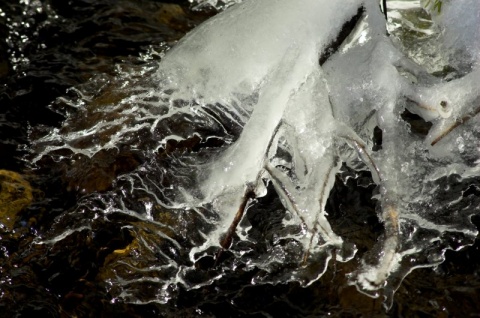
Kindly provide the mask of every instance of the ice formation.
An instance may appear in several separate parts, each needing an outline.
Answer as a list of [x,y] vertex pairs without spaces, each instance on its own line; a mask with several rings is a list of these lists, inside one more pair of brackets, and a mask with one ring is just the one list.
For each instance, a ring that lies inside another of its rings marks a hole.
[[[206,104],[221,100],[240,113],[251,113],[238,140],[217,160],[206,168],[205,179],[201,178],[202,191],[206,201],[214,201],[216,210],[225,215],[234,215],[242,199],[245,185],[250,184],[262,188],[262,178],[271,179],[288,209],[295,211],[307,229],[304,247],[325,251],[329,245],[340,248],[342,241],[330,228],[323,211],[325,200],[341,162],[350,162],[352,153],[342,153],[337,149],[342,142],[348,144],[371,170],[381,192],[382,219],[385,223],[386,232],[377,264],[364,266],[351,280],[363,291],[370,293],[382,288],[390,275],[401,270],[401,261],[417,251],[410,249],[403,251],[400,243],[401,225],[412,219],[426,227],[428,222],[421,217],[420,211],[411,216],[413,203],[426,203],[421,193],[433,190],[424,184],[419,186],[416,171],[425,177],[438,178],[438,172],[425,157],[442,161],[447,151],[430,148],[446,136],[457,120],[477,110],[477,73],[473,72],[460,79],[447,83],[438,83],[398,52],[385,35],[383,18],[375,2],[352,1],[336,5],[319,1],[311,1],[299,7],[290,1],[260,2],[249,1],[239,5],[207,23],[185,38],[163,61],[167,73],[174,64],[173,70],[189,69],[173,77],[181,79],[182,87],[208,97]],[[355,16],[362,6],[367,15],[357,38],[349,39],[350,45],[339,54],[333,55],[321,68],[318,62],[329,43],[337,37],[345,22]],[[436,123],[423,143],[412,137],[406,123],[399,118],[405,106],[398,103],[403,97],[414,102],[407,105],[408,110]],[[286,173],[283,163],[276,167],[273,148],[281,147],[280,142],[292,152],[291,167]],[[249,90],[257,93],[254,105],[230,102],[231,92],[245,95]],[[375,124],[383,131],[382,150],[372,154],[370,142]],[[450,173],[475,175],[477,167],[465,168],[452,161]],[[421,82],[414,87],[399,73],[399,69],[410,73]],[[195,71],[205,74],[202,80],[191,71],[190,65],[195,65]],[[471,225],[468,235],[476,235]],[[338,254],[340,260],[349,259]],[[268,15],[268,24],[262,22]]]
[[[215,225],[190,246],[188,254],[193,263],[212,246],[217,247],[240,207],[251,203],[250,197],[264,195],[268,184],[272,183],[287,210],[293,214],[292,222],[300,225],[301,231],[282,233],[272,248],[281,250],[263,259],[250,259],[245,263],[265,269],[266,274],[255,281],[275,282],[298,281],[307,286],[322,275],[329,260],[347,261],[354,257],[355,248],[333,231],[323,210],[335,177],[343,163],[355,170],[370,170],[379,191],[380,218],[386,230],[374,249],[365,255],[360,268],[350,275],[350,281],[358,290],[374,297],[384,296],[389,304],[402,279],[414,268],[441,264],[446,249],[456,249],[472,242],[478,232],[469,217],[478,212],[478,197],[466,194],[468,189],[449,193],[452,180],[465,183],[478,177],[480,128],[478,124],[479,102],[479,20],[476,0],[444,5],[444,13],[439,18],[439,27],[443,28],[445,51],[459,71],[455,79],[448,81],[433,77],[403,54],[386,34],[384,17],[376,0],[305,0],[301,2],[286,0],[246,0],[227,9],[191,32],[166,54],[153,75],[149,73],[146,86],[130,88],[132,93],[106,111],[122,114],[111,121],[106,120],[82,132],[55,132],[38,141],[38,159],[63,148],[92,157],[100,149],[115,148],[120,141],[131,141],[144,129],[148,129],[158,144],[150,150],[153,154],[170,140],[183,141],[196,136],[204,140],[214,137],[204,132],[214,128],[225,133],[225,146],[218,152],[185,155],[170,165],[172,185],[162,189],[163,180],[152,182],[146,171],[156,163],[119,178],[130,185],[118,192],[124,197],[135,190],[141,190],[160,206],[197,212],[199,206],[214,211],[215,217],[202,216],[203,220]],[[174,260],[175,256],[162,252],[165,261],[163,269],[177,268],[162,284],[180,283],[193,288],[209,281],[188,281],[194,266]],[[143,215],[112,193],[112,199],[100,199],[107,207],[105,213],[121,212],[164,227],[151,211],[151,202]],[[434,124],[426,136],[417,134],[402,117],[405,109]],[[108,141],[82,149],[78,139],[112,128],[114,132]],[[372,150],[375,126],[382,130],[382,149]],[[174,126],[180,115],[187,124],[183,132]],[[175,249],[184,248],[175,240],[163,235]],[[281,259],[290,263],[287,269],[277,271]],[[289,239],[291,250],[281,244],[281,239]]]

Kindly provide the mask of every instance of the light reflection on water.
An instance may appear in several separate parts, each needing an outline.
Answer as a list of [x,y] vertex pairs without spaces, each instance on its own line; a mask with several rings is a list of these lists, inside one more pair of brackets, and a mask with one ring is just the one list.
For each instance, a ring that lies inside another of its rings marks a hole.
[[[49,107],[67,118],[64,124],[56,130],[47,125],[32,126],[33,156],[39,171],[53,171],[75,195],[73,206],[60,212],[51,229],[42,229],[43,235],[34,247],[44,251],[37,263],[47,262],[46,280],[66,296],[70,291],[68,287],[59,288],[53,268],[62,262],[47,250],[64,250],[75,256],[76,249],[85,251],[67,262],[68,266],[81,268],[82,258],[97,261],[95,274],[85,273],[86,280],[108,291],[112,303],[128,301],[135,303],[179,303],[185,306],[182,310],[190,313],[191,307],[202,303],[208,312],[215,312],[211,304],[227,302],[220,296],[212,296],[216,289],[222,291],[235,304],[233,312],[245,313],[246,308],[258,306],[253,295],[267,297],[268,292],[279,296],[280,301],[267,298],[266,303],[289,307],[287,303],[302,304],[295,296],[309,292],[321,299],[334,298],[332,307],[341,311],[375,312],[380,306],[367,299],[368,306],[352,308],[344,303],[363,299],[349,291],[342,276],[357,264],[333,264],[338,267],[305,292],[294,285],[279,286],[274,292],[274,286],[261,286],[254,292],[249,284],[261,271],[261,263],[294,263],[301,247],[293,240],[278,240],[279,234],[284,237],[302,230],[295,225],[284,227],[285,210],[274,193],[270,193],[248,212],[238,231],[249,239],[236,242],[231,250],[224,252],[221,266],[215,267],[213,259],[219,251],[212,249],[193,256],[189,251],[206,243],[218,217],[205,206],[190,210],[172,203],[178,189],[174,181],[180,179],[187,187],[194,179],[185,164],[205,160],[233,142],[241,127],[224,127],[208,118],[198,116],[198,108],[191,104],[191,113],[170,114],[164,125],[158,126],[158,118],[168,113],[158,103],[177,103],[183,106],[186,101],[169,99],[169,95],[151,97],[149,93],[159,85],[148,80],[156,70],[155,65],[173,41],[149,43],[138,59],[125,57],[118,71],[96,76],[70,91],[73,96],[59,98]],[[338,232],[352,236],[361,250],[369,249],[382,230],[375,216],[375,203],[364,198],[372,196],[373,184],[359,190],[354,178],[339,183],[332,194],[331,222],[339,228]],[[11,58],[12,70],[28,67],[30,59],[19,53]],[[311,313],[323,314],[333,309],[320,306],[318,300],[310,303]],[[335,196],[352,198],[341,210],[336,206]],[[271,308],[256,308],[249,312],[276,312]],[[105,61],[99,61],[91,69],[102,71]],[[27,42],[25,37],[12,40],[12,45]],[[400,290],[401,299],[408,298],[408,290]],[[132,99],[132,95],[141,96],[141,104]],[[195,287],[195,291],[187,292],[184,286]],[[178,136],[167,141],[164,136]],[[193,297],[191,303],[183,298]],[[193,265],[192,256],[198,261]]]

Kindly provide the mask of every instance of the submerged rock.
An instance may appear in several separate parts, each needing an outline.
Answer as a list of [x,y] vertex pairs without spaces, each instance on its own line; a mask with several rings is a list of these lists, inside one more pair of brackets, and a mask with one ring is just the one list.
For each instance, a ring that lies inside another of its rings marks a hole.
[[15,223],[18,219],[18,214],[23,210],[30,205],[33,199],[32,189],[29,183],[19,174],[12,171],[0,170],[0,223],[7,232],[13,230]]

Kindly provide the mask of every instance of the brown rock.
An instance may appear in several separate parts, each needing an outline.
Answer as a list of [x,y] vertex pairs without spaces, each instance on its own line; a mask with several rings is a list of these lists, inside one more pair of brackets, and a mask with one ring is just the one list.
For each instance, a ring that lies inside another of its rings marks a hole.
[[6,230],[12,230],[18,213],[21,211],[31,203],[33,198],[32,193],[32,189],[29,183],[19,174],[12,171],[0,170],[0,223],[8,229]]

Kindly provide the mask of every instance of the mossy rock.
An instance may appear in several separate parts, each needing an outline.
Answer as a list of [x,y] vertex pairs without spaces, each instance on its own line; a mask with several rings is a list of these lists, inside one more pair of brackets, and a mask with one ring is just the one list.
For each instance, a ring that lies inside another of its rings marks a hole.
[[0,170],[0,223],[8,230],[12,230],[18,213],[28,206],[32,201],[33,198],[32,193],[32,189],[29,183],[19,174],[15,172],[4,170]]

